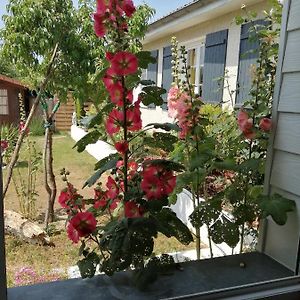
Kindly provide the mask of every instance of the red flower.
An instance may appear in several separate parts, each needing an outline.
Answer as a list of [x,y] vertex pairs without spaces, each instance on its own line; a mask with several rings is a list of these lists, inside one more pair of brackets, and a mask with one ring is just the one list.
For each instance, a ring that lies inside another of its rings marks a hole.
[[[20,133],[25,130],[25,122],[21,121],[20,120],[19,127],[19,133]],[[25,134],[28,134],[29,132],[29,128],[27,128],[25,132]]]
[[118,196],[119,192],[119,189],[117,184],[114,179],[110,176],[109,175],[106,185],[108,189],[107,194],[107,195],[110,199],[114,199]]
[[165,195],[168,195],[173,192],[174,189],[176,185],[176,176],[173,175],[173,172],[169,171],[170,172],[166,172],[163,176],[162,174],[162,179],[164,180],[163,191]]
[[106,33],[106,29],[104,21],[106,21],[105,20],[102,14],[98,13],[96,13],[93,15],[94,19],[94,30],[97,36],[99,37],[103,37]]
[[139,101],[137,102],[135,102],[134,107],[131,109],[127,110],[127,114],[126,112],[127,118],[127,122],[128,130],[133,131],[137,131],[141,129],[142,127],[142,122],[140,109],[140,105]]
[[116,53],[111,61],[111,69],[114,74],[119,76],[123,76],[135,73],[137,72],[138,65],[138,61],[137,57],[133,54],[132,53],[123,51],[124,52],[120,52]]
[[115,145],[116,150],[117,150],[120,154],[125,155],[125,154],[128,150],[128,142],[126,141],[119,141],[121,142],[117,142]]
[[152,176],[144,176],[141,183],[141,188],[145,193],[148,200],[159,199],[163,196],[163,186],[161,181],[158,177]]
[[97,13],[104,15],[107,10],[111,7],[111,0],[97,0]]
[[113,201],[110,205],[109,209],[111,210],[109,211],[113,211],[118,207],[121,200],[117,198],[118,199],[113,200]]
[[108,90],[112,89],[113,86],[117,80],[117,79],[112,73],[110,69],[109,68],[106,72],[106,73],[102,80],[103,80],[104,84],[107,89]]
[[95,202],[94,204],[94,208],[97,209],[104,207],[107,205],[108,198],[107,196],[107,192],[105,192],[100,189],[96,189],[98,188],[94,189],[94,198]]
[[72,240],[74,243],[78,243],[79,239],[79,235],[77,230],[75,229],[71,223],[68,223],[67,228],[67,234],[70,240]]
[[124,207],[125,217],[130,218],[138,218],[143,216],[143,209],[139,206],[133,201],[129,201],[125,203]]
[[97,221],[92,213],[87,211],[88,212],[80,212],[75,215],[69,222],[68,230],[68,234],[69,238],[75,242],[75,243],[78,242],[76,235],[75,233],[74,235],[74,231],[77,231],[79,237],[85,237],[92,233],[96,228],[97,222]]
[[112,103],[113,103],[121,107],[123,106],[124,94],[124,90],[121,83],[120,82],[116,82],[116,83],[110,85],[109,89],[108,89],[111,99]]
[[108,134],[112,135],[115,133],[119,132],[120,128],[120,122],[124,121],[123,120],[123,113],[120,111],[116,109],[113,109],[109,115],[107,120],[106,121],[106,129],[108,133]]
[[125,12],[126,16],[131,17],[132,15],[136,10],[132,0],[123,0],[122,7],[123,11]]
[[7,140],[1,140],[0,144],[1,143],[0,145],[1,149],[1,151],[4,151],[8,148],[9,144]]
[[[80,194],[77,193],[77,189],[70,183],[68,183],[68,187],[61,191],[60,197],[59,195],[58,201],[62,207],[68,210],[73,209],[84,208],[85,205]],[[80,203],[79,199],[80,201],[81,199],[81,205]]]
[[262,131],[267,132],[271,130],[272,126],[272,122],[270,118],[263,118],[260,120],[259,127]]

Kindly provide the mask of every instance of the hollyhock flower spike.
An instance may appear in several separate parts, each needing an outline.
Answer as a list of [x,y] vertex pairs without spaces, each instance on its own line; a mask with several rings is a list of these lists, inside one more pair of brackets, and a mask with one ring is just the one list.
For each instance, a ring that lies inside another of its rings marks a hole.
[[126,141],[119,141],[121,142],[117,142],[115,145],[116,150],[121,154],[124,155],[128,150],[128,142]]
[[104,37],[104,36],[106,33],[105,19],[104,19],[103,15],[99,14],[100,13],[96,13],[93,15],[94,19],[94,30],[97,36],[101,38]]
[[114,179],[110,176],[109,175],[106,185],[108,189],[107,194],[107,196],[111,199],[115,199],[119,194],[119,189],[117,184]]

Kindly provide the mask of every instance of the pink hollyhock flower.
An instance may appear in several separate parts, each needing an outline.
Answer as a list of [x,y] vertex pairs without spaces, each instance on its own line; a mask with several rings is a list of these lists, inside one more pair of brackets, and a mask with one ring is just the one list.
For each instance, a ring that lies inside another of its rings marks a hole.
[[1,151],[4,151],[8,148],[9,144],[7,140],[1,140],[0,147],[1,147]]
[[125,154],[128,150],[128,142],[126,141],[122,141],[115,143],[115,147],[118,152],[123,155],[125,155]]
[[115,199],[119,194],[119,189],[117,184],[114,179],[110,176],[109,175],[106,185],[108,189],[107,194],[107,196],[111,199]]
[[134,201],[129,201],[125,203],[124,207],[125,217],[130,218],[138,218],[143,216],[143,211],[141,207],[137,205]]
[[163,195],[163,186],[161,181],[158,177],[152,176],[144,176],[141,182],[141,188],[145,193],[148,200],[160,199]]
[[136,10],[134,4],[132,0],[123,0],[121,8],[122,8],[126,15],[126,16],[131,17],[132,15]]
[[259,127],[262,131],[267,132],[271,130],[272,126],[272,120],[269,118],[263,118],[260,120]]
[[94,30],[97,36],[101,38],[102,37],[106,34],[106,30],[105,23],[104,24],[105,19],[103,15],[99,13],[96,13],[93,15],[94,19]]
[[80,212],[75,215],[69,222],[68,231],[68,236],[76,243],[77,238],[76,233],[74,235],[74,231],[77,231],[79,237],[85,237],[92,233],[96,229],[97,221],[94,216],[91,212],[85,211],[87,212]]
[[168,93],[167,99],[168,103],[168,116],[172,118],[176,118],[177,116],[177,102],[180,97],[180,91],[178,87],[176,86],[172,86]]
[[133,54],[129,52],[123,51],[116,53],[111,61],[111,69],[114,74],[119,76],[123,76],[136,73],[137,71],[138,65],[138,61],[137,57]]
[[255,133],[253,130],[253,121],[250,117],[249,119],[248,113],[242,110],[240,110],[237,118],[239,129],[243,132],[244,136],[248,139],[252,139],[255,137]]

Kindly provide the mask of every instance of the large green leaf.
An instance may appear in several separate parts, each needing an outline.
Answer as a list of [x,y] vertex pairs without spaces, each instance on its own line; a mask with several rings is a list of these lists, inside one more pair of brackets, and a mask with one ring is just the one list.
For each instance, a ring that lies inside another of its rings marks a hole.
[[117,153],[113,154],[112,154],[96,163],[95,168],[97,170],[85,183],[83,187],[84,188],[87,186],[91,187],[91,186],[95,184],[96,182],[101,176],[105,171],[115,168],[117,163],[120,158],[119,154]]
[[153,64],[157,62],[156,58],[152,57],[150,51],[141,51],[136,54],[136,55],[138,59],[139,65],[139,67],[143,69],[147,69],[149,64],[151,63]]
[[153,137],[145,137],[143,141],[143,144],[149,147],[154,148],[159,148],[167,152],[170,152],[174,150],[174,148],[173,144],[176,143],[177,139],[175,136],[168,133],[158,132],[157,132],[153,134]]
[[94,275],[96,271],[96,268],[100,261],[99,257],[95,252],[91,252],[83,259],[79,261],[78,262],[77,264],[79,268],[80,273],[82,278],[92,278]]
[[157,222],[158,231],[159,231],[168,237],[172,237],[173,236],[184,245],[187,245],[194,240],[188,228],[176,215],[171,209],[164,207],[160,212],[153,215],[153,216]]
[[146,127],[150,127],[152,126],[156,129],[161,129],[167,131],[169,131],[173,130],[178,132],[179,130],[180,132],[180,129],[178,125],[173,123],[151,123],[147,125],[146,124],[145,129]]
[[90,132],[87,134],[76,143],[73,148],[77,147],[77,151],[79,152],[83,152],[85,149],[87,145],[96,143],[101,135],[101,133],[97,130],[92,130],[94,131]]
[[166,93],[166,90],[162,88],[155,86],[147,86],[142,89],[142,93],[140,95],[141,100],[143,104],[147,106],[151,104],[156,104],[154,105],[159,106],[163,104],[163,100],[162,95]]
[[296,206],[294,201],[286,198],[278,194],[274,194],[269,197],[267,196],[262,196],[263,201],[259,204],[262,210],[262,217],[265,218],[269,216],[271,216],[275,222],[279,225],[283,225],[286,223],[287,219],[287,213],[290,212],[294,211]]
[[157,166],[162,166],[164,169],[169,170],[177,171],[179,172],[184,170],[184,166],[181,164],[170,160],[160,159],[154,159],[146,162],[148,163],[146,164]]

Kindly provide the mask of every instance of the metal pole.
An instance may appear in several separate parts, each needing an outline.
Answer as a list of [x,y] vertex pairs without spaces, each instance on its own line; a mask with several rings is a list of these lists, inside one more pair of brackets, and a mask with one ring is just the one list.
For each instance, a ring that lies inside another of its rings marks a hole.
[[[2,161],[1,144],[0,147],[0,299],[3,300],[7,300],[7,295],[6,274],[6,268],[5,249],[5,245],[4,224],[4,213],[3,192],[3,186]],[[0,133],[0,143],[1,141],[1,131]]]

